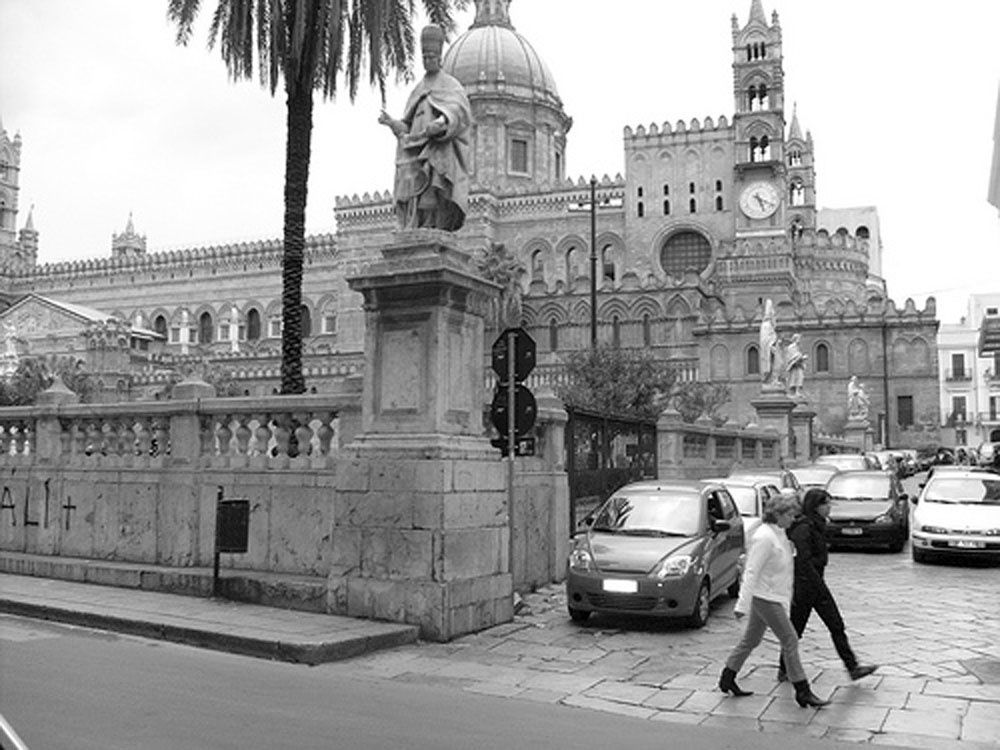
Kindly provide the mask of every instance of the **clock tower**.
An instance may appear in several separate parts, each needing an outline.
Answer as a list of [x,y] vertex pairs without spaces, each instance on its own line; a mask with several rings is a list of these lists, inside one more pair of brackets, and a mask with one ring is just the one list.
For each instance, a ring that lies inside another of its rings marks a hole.
[[735,103],[734,126],[735,210],[735,231],[737,239],[755,237],[772,237],[785,234],[788,196],[787,179],[784,157],[784,95],[781,34],[777,11],[773,13],[769,25],[760,0],[753,0],[748,23],[741,28],[735,15],[732,19],[734,89]]

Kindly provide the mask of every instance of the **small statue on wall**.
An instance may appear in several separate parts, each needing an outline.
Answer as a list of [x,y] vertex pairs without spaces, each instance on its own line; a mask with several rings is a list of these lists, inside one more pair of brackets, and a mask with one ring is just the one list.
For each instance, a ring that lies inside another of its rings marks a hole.
[[857,381],[857,376],[851,376],[848,386],[848,418],[853,421],[860,421],[867,420],[869,416],[870,399],[866,392],[864,385]]
[[794,333],[785,348],[785,366],[788,391],[788,395],[793,398],[802,398],[805,372],[805,364],[808,356],[802,352],[800,345],[800,334]]
[[764,306],[764,312],[759,331],[759,343],[760,373],[762,380],[765,385],[773,384],[778,377],[776,365],[779,353],[774,306],[771,299],[766,299]]

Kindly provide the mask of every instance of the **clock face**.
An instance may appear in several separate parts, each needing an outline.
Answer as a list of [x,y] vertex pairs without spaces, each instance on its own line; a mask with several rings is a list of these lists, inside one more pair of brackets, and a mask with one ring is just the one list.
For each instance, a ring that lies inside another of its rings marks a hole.
[[771,216],[778,208],[780,201],[780,195],[777,189],[772,183],[760,181],[749,184],[741,193],[739,203],[741,209],[745,215],[752,219],[762,219]]

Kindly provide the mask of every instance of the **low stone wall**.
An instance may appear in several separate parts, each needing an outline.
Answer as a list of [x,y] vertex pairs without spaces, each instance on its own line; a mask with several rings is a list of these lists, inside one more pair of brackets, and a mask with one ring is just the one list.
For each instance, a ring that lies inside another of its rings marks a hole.
[[735,465],[744,468],[777,466],[782,459],[779,434],[775,430],[716,426],[711,420],[703,418],[693,423],[685,423],[677,410],[666,409],[657,421],[657,448],[658,478],[663,479],[675,478],[694,479],[727,476]]

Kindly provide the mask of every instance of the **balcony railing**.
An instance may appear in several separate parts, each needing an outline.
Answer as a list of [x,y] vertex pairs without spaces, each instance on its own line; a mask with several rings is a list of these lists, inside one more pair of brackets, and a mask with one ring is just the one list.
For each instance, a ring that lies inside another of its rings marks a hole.
[[963,368],[961,369],[952,369],[946,370],[946,381],[951,382],[970,381],[972,378],[972,371],[968,368]]

